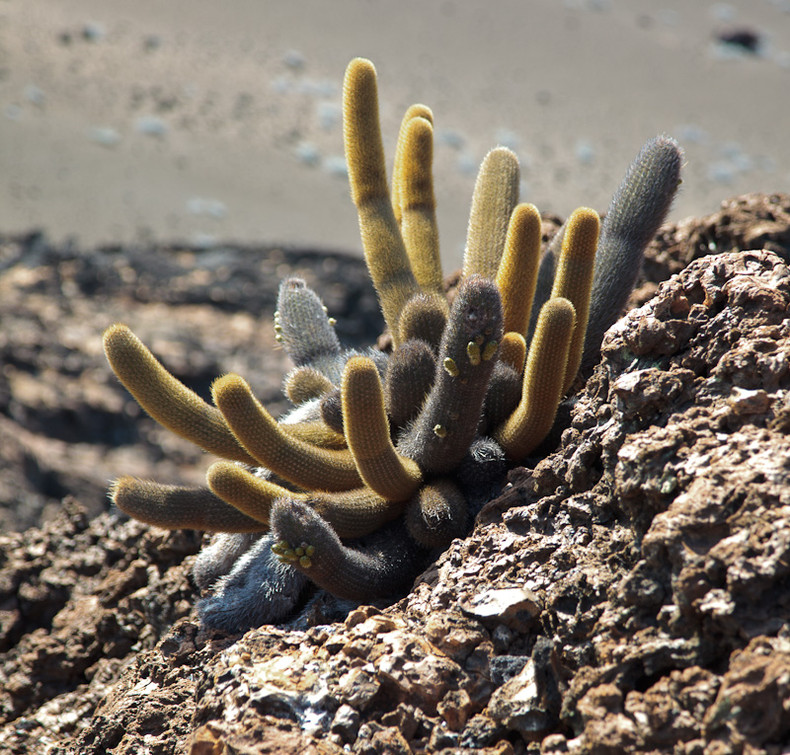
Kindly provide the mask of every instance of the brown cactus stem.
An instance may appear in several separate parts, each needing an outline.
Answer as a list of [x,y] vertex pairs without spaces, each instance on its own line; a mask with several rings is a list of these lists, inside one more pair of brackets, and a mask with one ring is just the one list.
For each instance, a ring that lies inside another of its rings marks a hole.
[[441,479],[433,483],[422,487],[417,497],[409,504],[406,514],[406,522],[409,533],[416,541],[427,548],[446,548],[454,538],[463,536],[467,532],[468,512],[465,498],[458,486],[448,480]]
[[400,344],[413,339],[419,339],[429,344],[434,350],[438,350],[446,323],[449,308],[444,295],[420,293],[409,300],[403,308],[399,322]]
[[477,276],[462,281],[450,313],[440,349],[433,387],[417,419],[398,442],[398,449],[401,454],[415,460],[425,474],[439,474],[451,471],[466,453],[477,429],[486,392],[496,359],[496,351],[502,336],[502,309],[498,291],[493,281]]
[[308,576],[314,583],[340,598],[358,601],[368,601],[394,595],[408,588],[419,570],[422,556],[421,549],[408,534],[402,522],[395,522],[379,530],[366,539],[365,545],[347,546],[343,544],[334,529],[316,512],[301,501],[282,500],[277,502],[272,509],[272,531],[277,541],[273,549],[280,558]]
[[405,342],[393,352],[388,363],[385,378],[385,402],[390,419],[395,427],[404,427],[417,416],[429,393],[435,377],[435,356],[430,346],[423,340],[412,339]]

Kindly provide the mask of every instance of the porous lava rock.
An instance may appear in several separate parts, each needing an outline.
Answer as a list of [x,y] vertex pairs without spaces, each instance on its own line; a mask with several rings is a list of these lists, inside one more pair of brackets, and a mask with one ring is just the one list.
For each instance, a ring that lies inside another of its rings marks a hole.
[[[73,498],[44,526],[0,536],[0,605],[5,657],[0,668],[0,750],[14,752],[138,753],[400,752],[587,753],[632,751],[694,753],[782,752],[790,738],[790,286],[786,247],[700,255],[683,246],[678,230],[664,230],[692,262],[655,288],[655,295],[618,322],[604,339],[602,361],[566,406],[570,421],[555,451],[511,471],[503,493],[485,506],[470,537],[456,541],[395,606],[359,606],[341,622],[323,622],[319,608],[302,627],[261,627],[233,637],[200,628],[193,609],[196,592],[187,573],[201,539],[192,533],[163,533],[108,513],[92,516]],[[686,224],[691,239],[706,219]],[[735,208],[756,205],[746,198],[729,203]]]

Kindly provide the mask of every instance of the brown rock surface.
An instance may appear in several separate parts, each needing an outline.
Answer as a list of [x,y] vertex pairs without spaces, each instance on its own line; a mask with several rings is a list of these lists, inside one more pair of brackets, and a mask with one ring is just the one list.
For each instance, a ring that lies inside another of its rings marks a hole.
[[373,343],[382,326],[373,290],[361,261],[342,255],[283,248],[223,246],[204,249],[159,247],[102,248],[88,253],[68,245],[53,248],[40,233],[0,240],[0,459],[0,520],[3,530],[24,528],[52,516],[64,496],[74,492],[92,515],[104,510],[107,481],[123,473],[188,484],[202,483],[205,467],[203,453],[149,421],[106,366],[100,335],[109,324],[120,321],[130,326],[176,376],[206,398],[213,379],[233,370],[250,378],[258,395],[276,412],[286,409],[280,385],[288,366],[270,325],[280,279],[296,275],[320,286],[322,297],[338,321],[339,336],[349,345]]
[[[201,630],[191,611],[196,595],[187,572],[201,539],[190,533],[161,533],[107,512],[92,517],[72,498],[44,526],[0,537],[0,691],[0,750],[6,752],[149,753],[384,752],[782,752],[790,738],[790,293],[787,197],[752,196],[730,201],[716,216],[664,229],[647,263],[678,273],[609,331],[601,364],[569,403],[572,421],[555,452],[511,473],[507,489],[484,509],[471,536],[455,542],[401,602],[386,609],[359,607],[341,622],[300,631],[266,626],[233,638]],[[142,420],[115,416],[126,404],[94,353],[102,318],[87,307],[94,296],[144,305],[120,285],[76,290],[71,302],[85,336],[64,342],[69,327],[65,314],[51,316],[39,348],[4,329],[3,357],[19,372],[27,365],[36,391],[6,393],[2,421],[42,440],[24,450],[43,467],[57,457],[47,452],[63,403],[91,419],[93,392],[52,391],[50,421],[31,425],[44,390],[31,365],[49,357],[52,381],[59,377],[58,363],[77,350],[73,381],[87,369],[105,402],[101,417],[114,432],[135,433]],[[217,373],[230,367],[215,317],[232,317],[223,306],[151,301],[172,294],[155,290],[144,303],[160,313],[139,316],[154,335],[167,325],[162,353]],[[18,276],[7,292],[27,284],[29,313],[58,301],[58,288],[34,287],[43,266],[14,262],[1,274]],[[165,446],[159,457],[140,458],[164,482],[192,462]],[[770,232],[758,236],[769,250],[743,251],[752,224],[772,212]],[[107,476],[129,471],[134,455],[104,460]],[[188,328],[169,314],[190,307],[206,329]],[[110,431],[94,442],[96,458],[121,445]],[[156,448],[159,435],[126,440],[130,448]],[[217,352],[195,353],[204,336]],[[195,295],[195,283],[184,282],[181,296]],[[258,363],[232,367],[252,376]],[[82,482],[69,491],[82,500]],[[259,354],[264,336],[252,333]],[[36,494],[36,477],[23,491]],[[267,387],[275,394],[280,374]]]

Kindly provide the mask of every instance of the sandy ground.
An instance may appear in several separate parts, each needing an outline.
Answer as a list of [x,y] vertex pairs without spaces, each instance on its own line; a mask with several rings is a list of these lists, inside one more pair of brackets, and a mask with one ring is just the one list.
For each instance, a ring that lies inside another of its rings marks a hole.
[[[522,198],[564,215],[581,203],[603,210],[628,163],[646,139],[659,132],[674,134],[688,152],[684,186],[671,217],[712,212],[723,198],[746,191],[777,191],[790,189],[790,141],[786,138],[790,73],[790,1],[738,0],[726,4],[683,0],[498,0],[494,2],[339,1],[203,0],[0,0],[0,229],[6,233],[41,227],[56,240],[75,235],[82,244],[126,242],[148,238],[210,243],[213,239],[305,244],[325,248],[359,250],[356,218],[345,181],[340,116],[341,81],[347,60],[359,54],[373,59],[379,71],[383,128],[390,155],[400,118],[407,105],[419,100],[433,107],[437,129],[435,164],[443,254],[448,268],[459,261],[476,166],[487,150],[500,142],[517,150],[523,165]],[[713,40],[718,30],[745,25],[762,35],[758,55],[733,54]]]

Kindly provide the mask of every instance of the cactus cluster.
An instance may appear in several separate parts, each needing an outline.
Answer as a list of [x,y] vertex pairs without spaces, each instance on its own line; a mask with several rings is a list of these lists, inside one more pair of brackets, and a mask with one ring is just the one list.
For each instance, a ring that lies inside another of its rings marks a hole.
[[376,74],[371,62],[357,58],[348,65],[344,85],[344,140],[352,197],[357,208],[365,258],[393,344],[392,352],[343,350],[319,296],[297,278],[281,283],[274,328],[295,367],[285,381],[285,392],[295,408],[279,421],[271,416],[239,375],[223,375],[212,384],[213,407],[169,374],[127,327],[114,324],[104,335],[105,351],[114,372],[143,408],[161,424],[221,458],[207,470],[207,488],[190,489],[123,477],[112,484],[111,499],[132,517],[166,528],[188,527],[218,533],[197,559],[193,576],[207,594],[198,605],[203,622],[232,631],[285,618],[298,607],[311,582],[340,598],[363,602],[399,593],[437,551],[468,531],[476,511],[501,486],[508,464],[523,462],[550,432],[559,403],[580,371],[594,362],[604,332],[620,312],[636,279],[643,250],[663,220],[679,183],[681,153],[673,139],[661,136],[647,143],[631,166],[602,223],[593,209],[577,209],[541,256],[541,219],[534,205],[518,202],[519,168],[516,156],[504,147],[492,150],[483,161],[474,191],[462,275],[451,302],[443,292],[432,176],[433,118],[430,108],[415,104],[405,114],[397,141],[391,189],[387,179],[379,122]]

